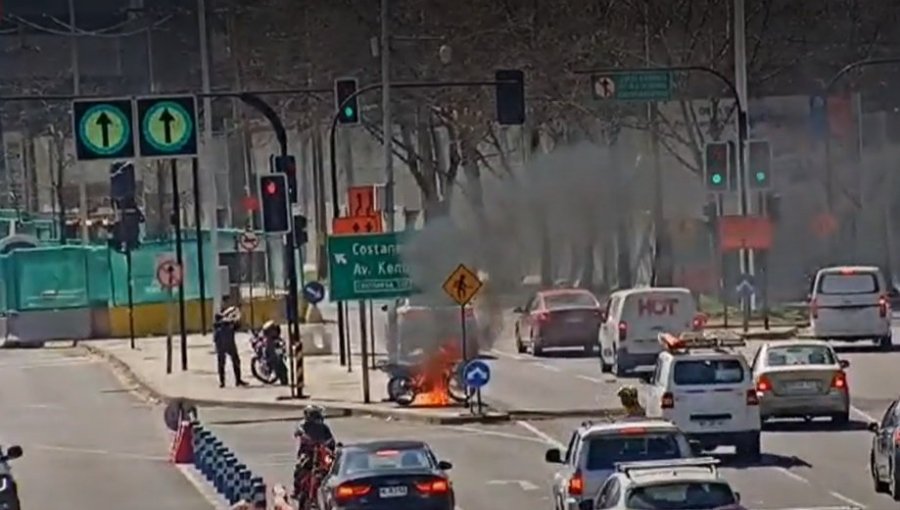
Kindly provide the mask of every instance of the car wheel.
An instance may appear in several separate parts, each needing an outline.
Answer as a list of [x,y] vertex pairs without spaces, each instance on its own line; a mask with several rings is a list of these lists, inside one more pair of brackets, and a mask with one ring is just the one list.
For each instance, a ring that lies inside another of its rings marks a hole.
[[874,460],[874,456],[870,454],[870,460],[869,467],[875,493],[885,493],[889,492],[889,488],[888,484],[880,480]]
[[736,453],[739,459],[748,462],[756,463],[761,459],[760,436],[759,432],[752,432],[744,435],[736,446]]
[[516,349],[519,354],[523,354],[527,351],[526,347],[523,343],[521,337],[521,335],[517,327],[515,341],[516,345]]
[[850,420],[849,414],[849,410],[843,412],[831,415],[831,420],[832,424],[837,425],[847,425]]
[[881,337],[876,341],[877,345],[881,350],[886,351],[891,351],[893,347],[892,342],[892,336],[888,335],[888,336]]
[[612,365],[608,364],[605,360],[602,353],[602,346],[600,349],[601,352],[599,357],[600,363],[601,372],[604,373],[610,373],[612,370]]

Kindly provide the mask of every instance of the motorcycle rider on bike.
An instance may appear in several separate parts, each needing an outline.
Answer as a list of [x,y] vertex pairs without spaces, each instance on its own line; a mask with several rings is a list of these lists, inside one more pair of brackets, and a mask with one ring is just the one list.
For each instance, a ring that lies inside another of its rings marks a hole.
[[297,460],[294,471],[294,487],[295,491],[294,498],[300,502],[299,508],[304,508],[302,499],[307,495],[299,490],[302,482],[312,475],[317,447],[324,447],[330,452],[334,451],[336,444],[334,436],[330,428],[325,422],[324,410],[320,407],[315,405],[309,405],[304,410],[304,417],[297,425],[294,435],[298,440]]
[[261,333],[265,341],[265,349],[266,362],[276,375],[280,384],[285,385],[289,384],[288,369],[285,363],[284,357],[279,354],[277,349],[279,345],[286,346],[281,336],[281,328],[275,321],[270,320],[262,325]]

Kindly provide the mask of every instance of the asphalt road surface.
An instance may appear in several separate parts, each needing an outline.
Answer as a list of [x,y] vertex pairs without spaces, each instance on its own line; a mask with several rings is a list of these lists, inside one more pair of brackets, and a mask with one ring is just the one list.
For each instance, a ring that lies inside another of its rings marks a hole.
[[71,349],[0,350],[0,444],[21,444],[26,454],[12,463],[13,471],[20,485],[22,503],[25,510],[83,510],[106,509],[153,510],[210,510],[213,506],[178,469],[168,462],[169,436],[162,423],[162,409],[142,403],[126,390],[105,366]]
[[[392,438],[420,439],[428,442],[440,458],[453,463],[452,477],[457,493],[458,510],[493,510],[500,507],[527,510],[547,510],[551,508],[550,485],[554,467],[543,462],[545,449],[565,442],[580,421],[569,419],[511,423],[488,426],[436,426],[362,418],[337,418],[330,421],[339,440],[345,442]],[[827,425],[815,426],[787,425],[763,435],[764,460],[758,465],[741,465],[734,462],[728,453],[721,453],[723,475],[734,485],[750,508],[764,509],[841,507],[849,504],[871,509],[896,508],[887,496],[873,494],[865,465],[870,435],[864,430],[836,430]],[[271,482],[289,484],[294,457],[293,416],[272,412],[206,409],[200,411],[207,424],[249,464]]]

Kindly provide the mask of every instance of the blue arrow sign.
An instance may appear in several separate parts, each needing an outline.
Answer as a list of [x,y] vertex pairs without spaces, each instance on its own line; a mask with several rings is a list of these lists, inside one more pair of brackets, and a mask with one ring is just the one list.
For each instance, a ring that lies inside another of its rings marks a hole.
[[325,289],[323,285],[316,281],[312,281],[305,284],[302,291],[304,297],[310,304],[316,304],[322,301],[325,296]]
[[486,363],[480,360],[470,360],[465,366],[463,372],[465,382],[468,387],[475,389],[479,389],[487,385],[490,379],[490,368]]
[[740,282],[736,287],[737,293],[742,296],[750,296],[756,293],[753,276],[744,274]]

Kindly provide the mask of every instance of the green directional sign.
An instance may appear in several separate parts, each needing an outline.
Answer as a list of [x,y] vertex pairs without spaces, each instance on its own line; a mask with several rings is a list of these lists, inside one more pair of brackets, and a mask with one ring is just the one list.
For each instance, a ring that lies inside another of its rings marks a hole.
[[671,71],[636,71],[634,72],[605,74],[593,76],[592,83],[594,97],[601,100],[637,101],[667,101],[672,99],[673,80]]
[[139,147],[141,156],[157,158],[178,157],[191,157],[197,155],[196,102],[194,96],[175,96],[173,97],[146,97],[137,99],[137,109],[140,128]]
[[129,99],[109,99],[107,100],[90,100],[74,101],[72,105],[73,117],[73,130],[75,134],[76,156],[79,161],[85,161],[109,159],[127,159],[135,156],[132,104]]
[[361,300],[403,297],[415,292],[407,269],[402,260],[402,233],[385,233],[383,234],[349,235],[329,236],[328,241],[328,251],[330,274],[330,295],[332,300]]

